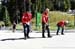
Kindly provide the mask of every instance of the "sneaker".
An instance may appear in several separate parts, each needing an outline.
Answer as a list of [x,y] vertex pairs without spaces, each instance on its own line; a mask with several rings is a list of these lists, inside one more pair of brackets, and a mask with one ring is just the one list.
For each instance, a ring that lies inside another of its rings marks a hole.
[[55,34],[58,35],[60,34]]
[[45,38],[45,36],[42,36],[42,38]]
[[30,38],[28,35],[27,38]]
[[63,35],[65,34],[60,34]]
[[23,39],[26,40],[26,37]]
[[25,41],[27,37],[25,35],[24,39]]
[[51,38],[53,36],[47,36]]

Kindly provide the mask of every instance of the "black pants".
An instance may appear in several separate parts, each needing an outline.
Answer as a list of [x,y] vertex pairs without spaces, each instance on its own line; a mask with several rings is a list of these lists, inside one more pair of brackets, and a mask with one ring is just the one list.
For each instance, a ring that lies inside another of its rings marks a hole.
[[29,37],[30,28],[29,25],[25,24],[23,24],[24,31],[24,35],[25,39],[27,37]]
[[16,24],[13,24],[13,32],[15,32],[16,28]]
[[48,36],[49,38],[50,34],[49,26],[44,23],[42,23],[42,37],[45,37],[44,33],[45,35],[45,30],[47,30]]
[[56,35],[57,34],[58,35],[60,28],[62,29],[61,32],[62,36],[64,33],[63,34],[64,30],[64,27],[58,26],[56,27],[58,27]]

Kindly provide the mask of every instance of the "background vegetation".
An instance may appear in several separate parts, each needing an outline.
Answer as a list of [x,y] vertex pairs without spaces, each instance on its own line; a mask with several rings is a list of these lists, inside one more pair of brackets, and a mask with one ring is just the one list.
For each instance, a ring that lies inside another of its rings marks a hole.
[[[36,12],[38,12],[42,13],[45,9],[45,8],[49,8],[50,10],[49,23],[51,27],[49,28],[54,29],[56,29],[56,23],[61,20],[64,19],[64,20],[68,20],[70,22],[68,26],[68,28],[73,28],[74,26],[74,16],[70,14],[66,13],[68,12],[66,11],[73,10],[75,9],[75,0],[4,0],[0,1],[3,3],[0,5],[0,21],[4,23],[4,25],[8,26],[12,24],[14,17],[16,17],[19,24],[21,21],[21,19],[23,11],[27,11],[28,10],[32,12],[33,16],[32,25],[34,26],[32,26],[35,30],[36,26],[35,28],[36,24]],[[21,26],[21,24],[17,26],[17,28],[21,28],[18,26]]]

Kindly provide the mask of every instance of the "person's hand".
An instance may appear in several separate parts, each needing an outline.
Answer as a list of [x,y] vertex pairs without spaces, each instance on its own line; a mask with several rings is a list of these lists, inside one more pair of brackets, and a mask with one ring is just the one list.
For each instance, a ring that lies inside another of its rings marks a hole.
[[64,28],[66,28],[65,25]]
[[48,25],[48,23],[45,24]]
[[62,28],[65,28],[65,26],[62,26]]
[[30,22],[25,23],[28,25],[30,25]]

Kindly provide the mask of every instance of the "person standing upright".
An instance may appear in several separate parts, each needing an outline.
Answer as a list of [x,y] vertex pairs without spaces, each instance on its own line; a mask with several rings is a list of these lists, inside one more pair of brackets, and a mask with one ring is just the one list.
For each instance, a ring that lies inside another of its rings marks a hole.
[[27,12],[24,12],[22,18],[22,22],[24,30],[24,35],[25,39],[28,38],[29,38],[30,27],[31,17],[32,19],[32,15],[29,11],[25,11]]
[[43,12],[42,17],[42,37],[45,38],[45,30],[47,30],[48,35],[46,36],[51,37],[52,37],[50,34],[50,32],[48,22],[48,15],[49,9],[48,8]]

